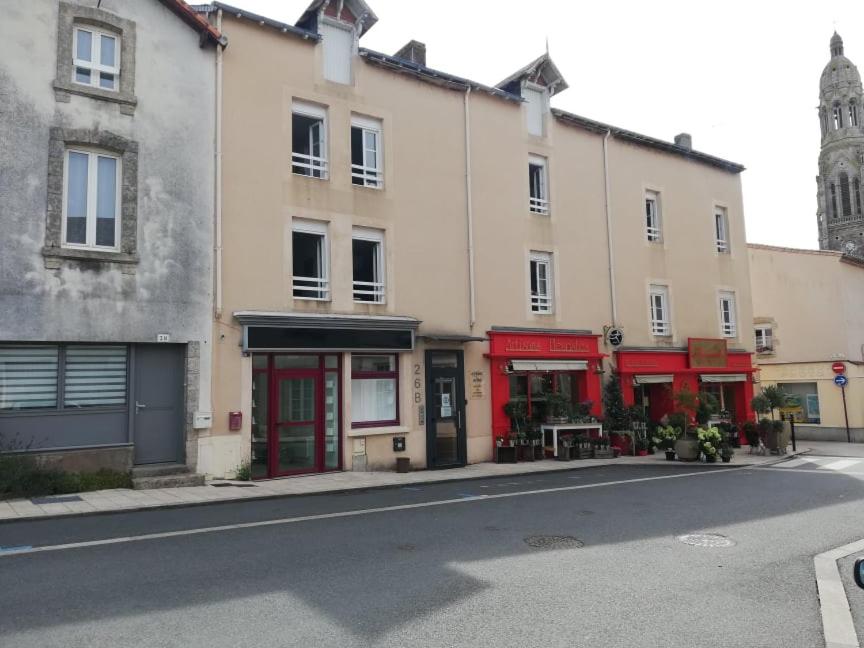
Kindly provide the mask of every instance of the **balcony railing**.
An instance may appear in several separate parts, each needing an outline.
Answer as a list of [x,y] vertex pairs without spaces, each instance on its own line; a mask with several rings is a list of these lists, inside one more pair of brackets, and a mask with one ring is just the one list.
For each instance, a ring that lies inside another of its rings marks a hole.
[[661,236],[661,231],[659,227],[646,226],[646,230],[647,240],[651,242],[656,242],[660,240]]
[[318,277],[307,277],[293,276],[293,295],[295,299],[318,300],[329,300],[329,279]]
[[539,313],[552,313],[552,298],[548,295],[532,294],[531,299],[531,306],[532,312]]
[[651,324],[652,330],[652,334],[658,336],[666,336],[670,335],[670,326],[669,322],[663,321],[652,321]]
[[353,281],[353,298],[355,302],[372,303],[380,304],[385,302],[385,284],[382,282],[373,282]]
[[351,167],[353,184],[374,188],[382,188],[383,184],[383,174],[380,169],[356,164],[352,164]]
[[549,213],[549,201],[545,199],[537,197],[531,196],[529,200],[529,208],[531,212],[546,215]]
[[327,172],[328,164],[326,158],[304,154],[296,152],[292,152],[292,171],[294,174],[324,179],[327,177]]

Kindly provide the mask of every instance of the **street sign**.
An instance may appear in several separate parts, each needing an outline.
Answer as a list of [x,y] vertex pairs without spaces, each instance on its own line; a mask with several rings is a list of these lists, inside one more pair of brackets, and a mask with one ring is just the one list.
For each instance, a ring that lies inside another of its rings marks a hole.
[[841,374],[845,373],[846,369],[845,363],[841,362],[834,362],[832,365],[832,369],[835,374]]
[[837,374],[834,378],[834,384],[840,387],[845,387],[848,383],[848,378],[843,374]]

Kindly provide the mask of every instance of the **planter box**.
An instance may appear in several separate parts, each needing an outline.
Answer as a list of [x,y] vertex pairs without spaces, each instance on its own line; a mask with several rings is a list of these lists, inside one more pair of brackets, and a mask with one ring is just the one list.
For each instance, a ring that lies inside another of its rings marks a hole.
[[576,447],[571,447],[571,457],[574,459],[588,459],[594,457],[594,449],[590,447],[586,448]]
[[560,461],[569,461],[573,459],[573,455],[572,454],[573,448],[561,445],[559,445],[557,459]]
[[496,463],[517,463],[517,448],[514,446],[496,446]]
[[541,460],[545,459],[545,449],[542,444],[538,444],[533,446],[534,458],[536,460]]
[[614,453],[611,447],[606,447],[608,448],[594,449],[594,458],[601,459],[607,459],[614,458]]
[[517,457],[519,461],[535,461],[534,450],[534,446],[528,445],[521,445],[517,446],[518,450]]

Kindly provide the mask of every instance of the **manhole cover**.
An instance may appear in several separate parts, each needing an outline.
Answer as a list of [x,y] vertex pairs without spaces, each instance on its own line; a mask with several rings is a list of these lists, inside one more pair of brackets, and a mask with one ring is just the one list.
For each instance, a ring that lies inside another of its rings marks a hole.
[[693,546],[715,548],[722,548],[734,546],[735,542],[731,539],[721,534],[707,533],[709,534],[687,534],[676,537],[681,542]]
[[537,535],[526,537],[524,540],[530,547],[542,549],[553,549],[580,548],[585,545],[582,541],[572,536],[560,535]]

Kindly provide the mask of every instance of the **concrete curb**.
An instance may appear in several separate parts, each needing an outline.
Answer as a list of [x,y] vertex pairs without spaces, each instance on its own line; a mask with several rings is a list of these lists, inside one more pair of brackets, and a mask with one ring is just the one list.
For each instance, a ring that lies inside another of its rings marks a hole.
[[864,540],[860,540],[822,553],[814,557],[814,567],[826,648],[860,648],[848,600],[838,566],[838,560],[852,554],[864,551]]
[[[541,471],[517,472],[499,475],[476,475],[448,477],[442,474],[442,478],[428,481],[399,483],[378,485],[362,485],[336,488],[331,490],[303,493],[270,493],[239,498],[231,498],[184,502],[167,502],[157,505],[145,505],[105,510],[72,512],[0,519],[0,528],[7,524],[74,518],[86,516],[100,516],[147,511],[153,511],[214,505],[227,505],[243,502],[333,495],[361,491],[373,491],[403,488],[407,486],[414,487],[445,483],[468,482],[484,479],[496,479],[511,478],[534,475],[557,474],[567,472],[620,465],[625,466],[655,466],[688,468],[704,465],[700,462],[667,462],[652,464],[614,463],[599,464],[590,466],[578,465],[578,461],[574,465]],[[808,452],[808,448],[778,456],[774,455],[766,456],[762,461],[744,466],[718,463],[706,469],[720,471],[730,469],[756,468],[776,464]],[[212,480],[218,482],[223,482],[231,480]]]

